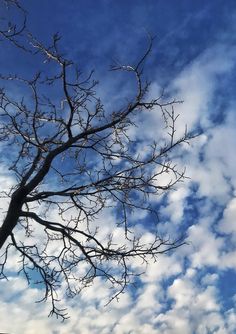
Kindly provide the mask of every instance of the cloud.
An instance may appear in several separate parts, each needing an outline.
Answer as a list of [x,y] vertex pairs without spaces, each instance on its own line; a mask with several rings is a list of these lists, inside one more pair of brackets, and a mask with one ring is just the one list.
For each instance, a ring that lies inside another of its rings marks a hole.
[[206,221],[203,221],[202,224],[194,225],[189,228],[189,239],[192,243],[193,251],[189,257],[191,261],[194,268],[201,268],[205,266],[214,266],[218,264],[220,255],[221,249],[224,243],[224,239],[216,236],[213,232],[212,233],[206,225]]
[[[210,102],[213,96],[214,90],[219,83],[217,79],[222,75],[224,76],[232,70],[235,65],[234,58],[236,49],[230,45],[222,43],[217,43],[209,47],[201,52],[200,55],[190,62],[178,76],[174,82],[173,85],[178,91],[180,87],[183,94],[187,91],[187,96],[192,93],[196,93],[199,99],[193,99],[190,109],[193,110],[192,116],[197,116],[205,119],[203,113],[206,112],[205,116],[209,116],[209,109],[201,109],[207,106],[205,102]],[[204,104],[195,104],[196,100]],[[227,57],[225,57],[225,53],[227,53]],[[190,98],[188,102],[192,102]]]
[[226,234],[231,234],[231,233],[235,234],[236,232],[236,198],[232,198],[228,203],[228,204],[225,209],[223,215],[223,217],[219,224],[219,231]]
[[[227,79],[235,65],[236,50],[231,45],[231,37],[225,38],[219,37],[221,41],[211,45],[194,59],[190,60],[169,86],[169,91],[184,100],[184,104],[176,105],[176,112],[180,114],[177,136],[182,134],[187,123],[190,130],[200,126],[203,133],[180,152],[174,153],[180,169],[187,165],[187,175],[191,177],[190,181],[177,185],[175,191],[169,193],[165,199],[161,198],[155,202],[165,220],[159,224],[161,231],[168,233],[175,230],[187,233],[189,244],[171,253],[159,257],[156,262],[150,262],[144,275],[138,278],[135,285],[128,288],[125,294],[121,295],[118,303],[114,301],[105,308],[110,292],[105,282],[98,277],[93,284],[72,300],[60,293],[62,307],[67,306],[71,318],[62,324],[54,318],[46,318],[51,306],[47,303],[35,304],[34,301],[41,297],[40,287],[27,286],[25,279],[12,273],[18,266],[18,258],[14,253],[10,255],[8,268],[9,272],[9,281],[1,281],[1,299],[0,303],[1,325],[0,331],[23,334],[45,333],[64,334],[68,333],[85,334],[89,333],[100,334],[141,334],[145,333],[178,334],[205,334],[210,333],[221,334],[236,333],[236,303],[228,307],[223,304],[227,297],[220,289],[221,275],[227,269],[236,270],[236,252],[235,248],[236,234],[236,203],[235,194],[236,182],[235,169],[236,163],[235,146],[235,96],[228,97],[227,109],[222,110],[216,99],[221,80],[230,85]],[[146,141],[162,135],[163,127],[160,131],[160,114],[154,109],[142,119],[142,134],[139,128],[130,133],[133,139],[141,139],[141,143],[136,150],[141,150]],[[120,242],[124,236],[121,228],[115,225],[114,211],[106,209],[96,222],[100,225],[98,234],[101,239],[105,239],[109,233],[113,233],[116,243]],[[1,189],[7,189],[15,183],[3,163],[0,170]],[[151,242],[154,236],[151,231],[146,231],[150,223],[147,219],[145,226],[138,224],[135,228],[146,242]],[[156,81],[151,87],[150,96],[160,92],[160,84]],[[133,224],[139,217],[143,220],[148,217],[136,211],[132,218]],[[141,262],[136,260],[131,263],[132,268],[141,271]],[[8,199],[1,202],[3,216],[7,206]],[[56,244],[49,249],[53,254],[58,250]],[[36,231],[40,241],[42,231]],[[109,96],[109,87],[105,86],[106,92]],[[82,272],[86,269],[81,266],[78,270]],[[55,217],[56,213],[52,211],[50,216]],[[231,301],[236,301],[235,294]],[[186,213],[191,209],[192,215]],[[19,233],[18,238],[24,237]]]

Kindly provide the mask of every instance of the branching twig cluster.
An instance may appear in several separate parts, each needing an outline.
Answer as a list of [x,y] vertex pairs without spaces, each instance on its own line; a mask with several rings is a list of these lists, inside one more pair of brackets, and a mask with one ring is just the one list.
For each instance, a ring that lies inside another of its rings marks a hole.
[[[73,296],[92,283],[96,277],[104,277],[115,289],[111,299],[116,298],[122,293],[135,274],[131,269],[132,260],[139,257],[145,264],[152,259],[156,261],[158,255],[170,251],[183,244],[183,240],[171,240],[158,235],[148,244],[143,243],[142,238],[134,234],[133,222],[129,220],[131,212],[138,209],[155,212],[148,199],[149,195],[157,195],[167,191],[184,178],[184,171],[179,171],[170,158],[172,151],[181,144],[187,142],[191,137],[186,131],[181,138],[176,138],[176,126],[177,116],[174,112],[174,106],[178,101],[165,101],[163,96],[149,100],[148,95],[149,84],[143,78],[143,65],[152,48],[151,37],[147,49],[136,65],[127,65],[115,64],[111,69],[117,71],[128,71],[137,83],[136,95],[117,110],[106,110],[100,98],[95,95],[97,82],[93,80],[92,72],[85,78],[77,69],[75,65],[61,54],[58,44],[59,36],[55,35],[51,46],[46,47],[32,36],[28,36],[32,49],[41,56],[49,67],[51,63],[56,74],[37,73],[31,80],[14,75],[1,76],[2,81],[17,82],[22,88],[25,98],[14,98],[2,88],[0,92],[0,140],[9,144],[13,149],[9,168],[16,176],[16,185],[3,195],[9,197],[9,205],[7,213],[0,230],[0,247],[3,251],[0,267],[1,275],[5,277],[4,271],[10,247],[15,247],[21,258],[21,270],[30,283],[31,279],[30,270],[37,271],[39,279],[37,282],[45,287],[45,294],[43,300],[52,299],[52,313],[65,318],[67,314],[56,306],[58,287],[64,282],[68,296]],[[146,153],[137,151],[129,135],[130,128],[135,125],[135,115],[146,113],[153,109],[161,113],[169,136],[161,146],[157,141],[150,145]],[[123,228],[124,238],[117,243],[111,234],[105,239],[100,236],[96,221],[101,211],[107,208],[117,208],[117,225]],[[18,29],[11,25],[8,31],[2,29],[1,34],[17,45],[15,37],[24,29],[24,25]],[[30,243],[37,226],[42,228],[44,236]],[[17,234],[21,229],[25,229],[25,240],[19,240]],[[170,182],[161,184],[163,174],[171,175]],[[82,275],[80,269],[81,265],[84,269]]]
[[15,46],[24,50],[24,51],[28,51],[30,50],[26,48],[21,41],[21,38],[26,29],[26,13],[22,6],[20,4],[18,0],[1,0],[0,5],[0,10],[6,9],[4,11],[10,14],[11,13],[11,11],[16,11],[18,15],[17,19],[18,23],[12,22],[10,16],[7,20],[7,17],[2,17],[1,15],[0,22],[0,42],[2,38],[3,39],[7,39],[10,42]]

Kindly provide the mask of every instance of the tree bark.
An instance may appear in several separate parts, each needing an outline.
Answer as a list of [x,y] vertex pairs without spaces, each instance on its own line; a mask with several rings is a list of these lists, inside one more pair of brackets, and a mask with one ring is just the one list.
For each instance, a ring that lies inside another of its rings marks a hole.
[[22,190],[17,190],[13,195],[8,208],[7,214],[0,229],[0,249],[2,248],[5,242],[10,235],[17,224],[18,220],[20,216],[20,213],[22,209],[23,201],[24,196],[23,198]]

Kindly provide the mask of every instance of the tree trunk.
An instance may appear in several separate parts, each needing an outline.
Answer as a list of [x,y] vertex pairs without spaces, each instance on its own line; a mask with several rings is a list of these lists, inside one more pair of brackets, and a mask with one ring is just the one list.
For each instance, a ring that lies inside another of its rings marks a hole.
[[6,217],[5,218],[3,223],[0,229],[0,249],[2,248],[5,242],[12,232],[16,225],[18,221],[20,214],[23,202],[19,195],[17,193],[14,197],[14,193],[10,202]]

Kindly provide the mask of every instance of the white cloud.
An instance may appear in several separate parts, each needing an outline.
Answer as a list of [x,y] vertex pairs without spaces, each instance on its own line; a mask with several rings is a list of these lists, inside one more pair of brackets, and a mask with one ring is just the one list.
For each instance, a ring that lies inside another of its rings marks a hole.
[[236,233],[236,198],[232,198],[229,202],[227,206],[224,211],[223,217],[219,224],[219,230],[222,232],[227,234]]
[[171,191],[168,197],[168,201],[167,205],[163,208],[162,212],[169,215],[172,222],[175,223],[180,223],[184,216],[184,211],[186,204],[186,199],[187,197],[190,193],[187,182],[184,184],[180,184],[175,188],[178,188]]
[[181,273],[182,271],[182,264],[178,257],[167,255],[162,255],[158,258],[158,262],[157,263],[153,262],[149,263],[148,267],[147,268],[146,273],[143,278],[143,281],[146,282],[152,283],[160,281],[169,277],[177,275]]
[[[217,334],[236,333],[236,318],[234,309],[225,310],[222,306],[217,285],[221,271],[227,268],[236,269],[236,252],[228,247],[226,237],[217,235],[217,231],[231,236],[236,233],[236,201],[232,194],[233,190],[235,197],[236,182],[235,169],[236,163],[235,146],[235,109],[232,103],[221,126],[213,124],[211,119],[214,97],[218,77],[229,73],[232,69],[236,53],[234,48],[230,50],[223,45],[215,45],[204,52],[184,69],[171,85],[171,89],[186,103],[176,106],[176,111],[181,113],[179,121],[178,134],[182,134],[185,124],[192,129],[199,123],[207,131],[195,140],[190,147],[184,147],[186,157],[178,156],[180,166],[187,164],[187,174],[197,186],[196,199],[203,199],[195,225],[190,226],[188,230],[188,239],[190,243],[172,254],[160,255],[156,262],[149,264],[145,273],[137,283],[137,288],[133,287],[120,296],[119,303],[114,302],[104,309],[104,305],[109,298],[110,291],[102,279],[96,279],[94,283],[73,300],[68,300],[61,294],[63,307],[67,305],[71,319],[62,324],[54,318],[47,319],[50,305],[33,303],[42,294],[37,288],[28,287],[22,278],[10,276],[9,282],[1,281],[1,299],[0,303],[1,331],[20,334],[52,333],[52,329],[58,334],[74,333],[79,334],[93,333],[98,334],[141,334],[145,333],[178,334],[205,334],[209,332]],[[190,194],[191,181],[177,187],[175,191],[169,194],[163,212],[169,215],[169,221],[160,227],[166,231],[176,230],[184,220],[184,210],[187,204],[186,199]],[[100,226],[98,234],[102,241],[109,233],[113,233],[115,242],[121,242],[124,237],[121,227],[117,228],[112,210],[107,209],[99,218],[97,222]],[[145,115],[142,125],[142,140],[155,139],[156,135],[163,134],[159,127],[160,113],[155,110]],[[0,171],[2,189],[7,189],[13,184],[13,180],[3,166]],[[145,231],[145,227],[138,225],[136,230],[145,242],[152,242],[154,235],[150,232]],[[15,270],[17,265],[17,257],[13,254],[10,258],[8,269]],[[160,86],[156,82],[151,88],[150,96],[160,92]],[[217,223],[220,209],[213,204],[225,207],[222,219]],[[140,271],[141,262],[135,259],[131,267]],[[130,133],[133,139],[140,135],[140,128]],[[146,218],[136,211],[132,219]],[[49,249],[52,253],[57,251],[57,245]],[[7,202],[2,202],[3,212],[7,207]],[[216,272],[210,273],[206,272],[209,267]],[[165,183],[169,181],[168,176],[161,181]],[[52,218],[56,212],[51,212]],[[85,269],[80,267],[81,273]],[[35,231],[40,236],[41,232]],[[194,222],[186,222],[190,225]]]
[[194,268],[202,268],[205,266],[216,266],[219,264],[219,260],[221,252],[221,249],[224,243],[224,239],[216,236],[213,232],[210,231],[206,225],[206,221],[204,221],[200,224],[191,226],[189,229],[189,239],[191,243],[192,247],[189,257]]
[[[230,51],[224,44],[220,44],[208,49],[204,52],[188,66],[178,76],[171,85],[173,90],[177,92],[179,97],[185,101],[183,105],[176,106],[176,110],[181,114],[181,120],[183,126],[188,125],[188,128],[193,129],[200,122],[204,129],[211,125],[211,122],[209,118],[209,105],[214,98],[214,93],[217,86],[217,76],[226,74],[233,68],[235,56],[236,51],[233,47]],[[227,52],[227,57],[225,57],[225,52]]]
[[208,285],[212,285],[212,284],[214,285],[218,279],[219,275],[218,277],[218,274],[214,273],[212,274],[206,274],[201,280],[201,284]]

